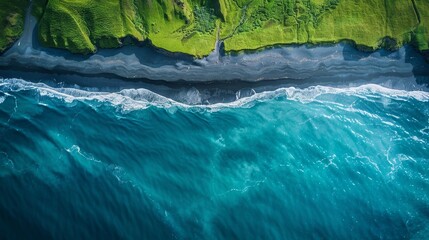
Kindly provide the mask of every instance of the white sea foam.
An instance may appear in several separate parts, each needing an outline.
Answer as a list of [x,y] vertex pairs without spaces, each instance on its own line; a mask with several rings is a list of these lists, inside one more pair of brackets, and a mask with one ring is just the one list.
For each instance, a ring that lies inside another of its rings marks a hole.
[[68,103],[76,101],[87,102],[93,101],[110,103],[115,106],[121,107],[122,110],[129,111],[147,108],[151,106],[166,108],[183,108],[197,110],[209,110],[214,111],[226,108],[252,107],[255,103],[283,97],[288,100],[306,103],[317,101],[320,96],[327,95],[337,95],[354,96],[367,99],[370,98],[386,98],[396,100],[401,100],[414,99],[418,101],[425,102],[429,102],[429,92],[417,90],[415,91],[410,91],[387,88],[376,84],[368,84],[355,87],[345,87],[341,88],[326,86],[312,86],[304,89],[294,87],[280,88],[273,91],[267,91],[256,93],[250,96],[239,98],[232,102],[202,105],[200,96],[198,91],[189,91],[181,96],[181,102],[171,99],[167,97],[143,88],[135,89],[126,89],[116,92],[106,92],[94,90],[89,91],[78,87],[74,88],[54,87],[49,86],[43,83],[34,83],[19,79],[0,79],[0,89],[5,93],[26,90],[35,90],[42,96],[46,96],[61,99]]

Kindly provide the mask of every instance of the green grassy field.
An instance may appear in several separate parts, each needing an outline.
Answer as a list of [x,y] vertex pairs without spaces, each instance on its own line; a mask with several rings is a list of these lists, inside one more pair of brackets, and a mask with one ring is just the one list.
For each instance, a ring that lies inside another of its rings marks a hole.
[[28,0],[16,0],[12,1],[6,0],[0,0],[0,53],[12,44],[21,34],[23,30],[25,14],[26,9],[28,4]]
[[[170,1],[156,0],[145,0],[141,1],[127,0],[49,0],[43,11],[37,10],[35,15],[40,16],[39,38],[46,45],[72,50],[72,52],[85,53],[95,52],[97,47],[110,48],[121,46],[121,41],[126,37],[131,37],[139,41],[149,39],[154,45],[172,52],[182,52],[197,56],[207,55],[213,49],[216,38],[215,31],[217,16],[211,1],[181,0]],[[44,4],[37,4],[39,8]]]
[[290,44],[337,42],[344,40],[352,40],[357,44],[375,50],[383,44],[383,38],[388,37],[397,41],[395,45],[399,46],[411,40],[411,33],[419,23],[411,1],[399,0],[276,0],[269,1],[255,0],[249,5],[246,15],[246,19],[235,35],[225,41],[226,51],[258,48],[275,43]]
[[428,50],[429,48],[429,1],[427,0],[413,0],[414,5],[417,10],[419,19],[420,19],[420,23],[418,27],[414,32],[414,42],[418,49],[424,50]]
[[208,55],[214,48],[216,37],[216,22],[219,16],[211,1],[183,0],[167,1],[157,0],[144,0],[139,2],[138,10],[142,17],[146,37],[149,38],[154,45],[172,52],[180,52],[198,56]]
[[132,0],[106,0],[102,1],[84,0],[49,0],[47,3],[40,19],[39,36],[40,40],[47,45],[61,48],[65,48],[78,53],[88,53],[95,52],[97,46],[104,48],[112,48],[121,46],[120,39],[128,36],[132,36],[138,40],[143,40],[143,29],[139,21],[139,16],[136,11],[136,7]]
[[[121,47],[124,38],[131,37],[139,41],[150,40],[154,46],[173,52],[180,52],[200,57],[208,54],[213,50],[218,33],[220,38],[224,42],[226,51],[237,51],[255,49],[277,44],[334,43],[344,40],[351,40],[363,49],[373,50],[382,47],[393,49],[412,42],[419,50],[429,50],[429,0],[33,0],[33,13],[39,20],[39,38],[43,44],[53,47],[64,48],[77,53],[93,53],[99,48]],[[18,15],[8,15],[10,10],[0,12],[4,19],[10,19],[14,21],[3,21],[11,31],[1,31],[2,34],[18,33],[22,23],[22,8],[27,4],[23,0],[11,4],[6,0],[0,0],[0,6],[14,7],[21,11]],[[10,22],[16,22],[15,29]],[[6,38],[13,41],[13,36]]]

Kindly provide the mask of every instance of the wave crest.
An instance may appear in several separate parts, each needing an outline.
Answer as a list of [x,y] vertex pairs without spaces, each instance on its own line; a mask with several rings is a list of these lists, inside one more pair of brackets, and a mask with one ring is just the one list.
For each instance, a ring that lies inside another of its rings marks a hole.
[[200,109],[216,111],[225,108],[229,108],[252,107],[254,103],[267,101],[273,99],[284,98],[287,100],[308,103],[318,100],[319,97],[325,95],[334,95],[353,96],[367,99],[373,97],[383,97],[395,100],[401,100],[414,99],[418,101],[425,102],[429,102],[429,92],[423,91],[410,91],[387,88],[376,84],[369,84],[353,87],[345,87],[341,88],[326,86],[313,86],[305,88],[288,87],[286,88],[279,88],[273,91],[253,92],[250,96],[246,95],[242,98],[237,91],[237,99],[231,102],[208,104],[202,104],[197,100],[200,99],[198,90],[183,96],[182,101],[177,101],[144,88],[132,89],[125,89],[115,92],[98,91],[97,89],[83,89],[78,86],[72,87],[53,87],[43,83],[36,83],[30,82],[20,79],[0,79],[0,91],[7,96],[11,92],[16,92],[28,90],[36,91],[41,96],[46,96],[63,100],[69,104],[75,101],[88,102],[96,101],[99,102],[108,103],[121,108],[122,110],[129,111],[144,109],[152,106],[156,107],[169,109],[173,108],[190,109],[196,110]]

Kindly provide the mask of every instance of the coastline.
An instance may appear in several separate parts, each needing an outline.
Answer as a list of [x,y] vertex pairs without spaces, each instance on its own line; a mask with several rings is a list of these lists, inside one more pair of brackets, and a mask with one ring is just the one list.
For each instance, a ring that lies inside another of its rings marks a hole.
[[226,53],[223,48],[221,41],[217,41],[211,54],[200,59],[195,58],[190,55],[169,52],[155,47],[148,42],[142,47],[129,45],[113,49],[100,49],[97,53],[85,56],[60,49],[46,48],[39,44],[36,32],[37,22],[36,18],[30,14],[32,9],[28,7],[26,16],[23,34],[19,40],[0,57],[0,77],[10,70],[24,69],[28,71],[74,74],[81,76],[105,76],[133,81],[184,82],[193,82],[234,81],[253,82],[273,80],[288,82],[294,80],[313,82],[322,81],[341,81],[345,79],[351,82],[365,79],[369,82],[378,79],[386,79],[390,77],[400,77],[420,83],[429,83],[429,63],[425,61],[424,56],[413,47],[408,45],[394,51],[381,49],[369,52],[362,51],[349,41],[333,44],[276,45],[260,49]]
[[[205,57],[211,53],[216,40],[224,41],[227,52],[253,50],[277,45],[338,43],[350,38],[360,50],[371,51],[382,48],[395,49],[407,44],[412,44],[419,50],[427,50],[426,3],[419,1],[388,2],[377,0],[371,6],[363,1],[343,0],[292,2],[288,1],[264,3],[257,1],[246,2],[238,8],[220,0],[215,3],[206,3],[173,2],[158,6],[135,4],[124,9],[120,3],[116,2],[111,4],[109,9],[86,2],[76,5],[68,3],[54,2],[46,6],[35,3],[40,8],[47,7],[39,15],[38,37],[45,46],[67,49],[72,52],[87,54],[96,52],[99,48],[112,48],[124,46],[124,39],[133,38],[140,42],[148,40],[158,47],[173,52],[180,52],[199,58]],[[81,13],[87,11],[99,18],[97,22]],[[111,26],[108,30],[101,26]],[[123,19],[125,15],[130,18]]]
[[[145,48],[149,47],[168,56],[174,56],[180,59],[183,57],[199,60],[203,60],[217,52],[222,55],[237,55],[241,53],[250,54],[257,53],[268,49],[294,47],[304,46],[308,48],[317,47],[330,47],[339,44],[347,44],[352,46],[359,51],[372,53],[380,50],[395,51],[403,47],[412,46],[417,51],[421,53],[429,63],[429,50],[425,50],[417,45],[415,33],[416,29],[409,32],[404,32],[400,38],[393,36],[386,31],[379,39],[370,44],[366,44],[360,40],[352,37],[342,36],[331,38],[318,38],[310,37],[306,40],[287,40],[279,36],[279,40],[267,41],[263,41],[252,47],[251,45],[247,46],[240,43],[240,47],[233,47],[228,43],[234,34],[244,34],[236,31],[243,23],[241,22],[231,34],[225,36],[221,36],[225,31],[220,29],[219,23],[216,23],[217,30],[213,30],[216,36],[213,42],[213,46],[211,45],[205,53],[201,55],[197,54],[192,54],[188,52],[164,47],[155,42],[159,40],[148,38],[140,38],[130,34],[117,38],[118,45],[112,46],[100,44],[98,42],[109,42],[109,37],[105,38],[101,37],[94,43],[94,51],[85,53],[77,52],[71,47],[52,46],[40,40],[41,16],[36,17],[33,13],[33,2],[30,1],[25,14],[25,25],[21,39],[26,37],[22,36],[31,29],[32,41],[31,47],[36,46],[44,49],[46,52],[58,50],[65,50],[73,54],[80,55],[84,58],[88,58],[102,51],[113,49],[120,49],[127,47],[141,46]],[[423,19],[417,10],[416,4],[412,0],[413,12],[416,16],[416,20],[418,24],[422,24]],[[13,45],[13,44],[0,53],[0,57],[8,51]],[[221,52],[217,49],[219,45],[223,45]],[[31,22],[30,27],[27,22]],[[19,39],[14,43],[21,41]],[[355,30],[349,29],[353,32]]]

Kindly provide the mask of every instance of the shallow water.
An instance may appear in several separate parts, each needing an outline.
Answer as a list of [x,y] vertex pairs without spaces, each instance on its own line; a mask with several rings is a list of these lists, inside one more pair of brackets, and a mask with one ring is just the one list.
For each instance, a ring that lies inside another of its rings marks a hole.
[[289,87],[255,93],[227,103],[189,105],[141,88],[104,92],[83,89],[54,87],[17,79],[0,79],[0,193],[0,231],[4,237],[104,238],[231,239],[296,239],[311,238],[334,239],[427,239],[429,232],[429,92],[414,90],[395,90],[374,84],[341,88],[318,86],[301,88]]

